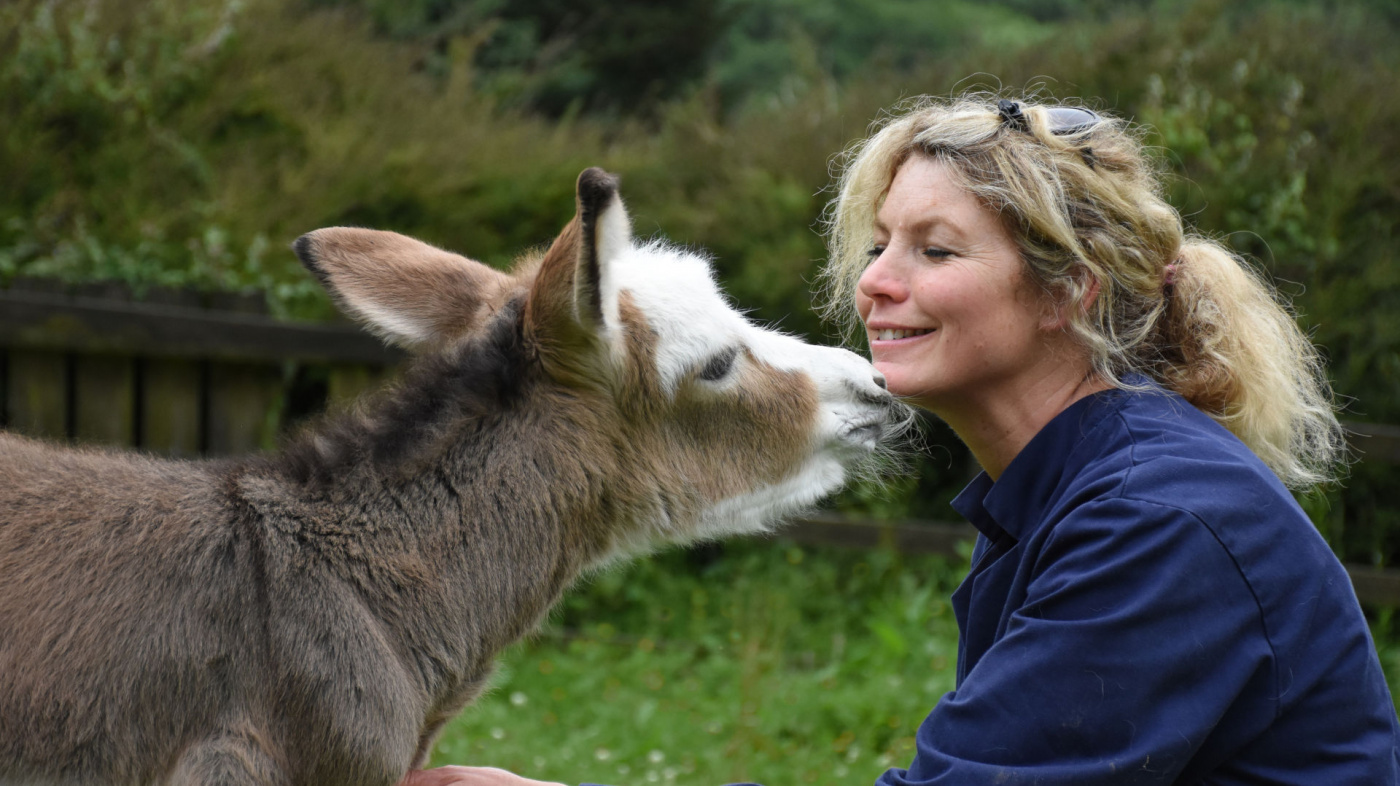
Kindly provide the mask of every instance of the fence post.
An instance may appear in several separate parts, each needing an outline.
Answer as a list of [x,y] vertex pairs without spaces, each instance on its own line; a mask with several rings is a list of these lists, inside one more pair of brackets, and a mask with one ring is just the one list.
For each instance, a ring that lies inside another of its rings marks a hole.
[[283,401],[282,376],[280,368],[269,364],[229,362],[209,365],[206,418],[208,441],[205,447],[208,455],[219,456],[253,452],[271,447],[275,439]]
[[141,404],[139,444],[143,449],[174,457],[194,457],[202,451],[202,371],[200,362],[182,359],[152,358],[141,361],[142,400]]
[[9,354],[7,403],[8,407],[7,420],[10,428],[25,435],[50,439],[65,440],[68,436],[68,359],[66,355],[49,352],[14,349]]
[[115,446],[131,446],[135,438],[135,388],[134,359],[125,355],[108,356],[83,354],[75,357],[73,366],[74,422],[74,437],[76,441]]

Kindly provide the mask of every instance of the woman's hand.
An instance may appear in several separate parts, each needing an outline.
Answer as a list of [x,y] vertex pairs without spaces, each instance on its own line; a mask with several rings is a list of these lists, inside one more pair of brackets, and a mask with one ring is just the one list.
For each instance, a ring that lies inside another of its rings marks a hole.
[[557,783],[531,780],[501,769],[489,767],[445,766],[426,770],[411,770],[397,786],[564,786]]

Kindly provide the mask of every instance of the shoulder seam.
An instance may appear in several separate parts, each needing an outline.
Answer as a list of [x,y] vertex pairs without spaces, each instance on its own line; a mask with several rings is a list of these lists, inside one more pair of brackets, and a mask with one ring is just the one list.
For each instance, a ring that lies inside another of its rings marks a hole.
[[1121,492],[1127,485],[1128,479],[1137,466],[1134,460],[1120,485],[1120,498],[1143,504],[1178,512],[1190,517],[1209,533],[1234,566],[1239,577],[1253,599],[1261,630],[1271,656],[1270,670],[1273,678],[1275,702],[1274,714],[1275,720],[1281,715],[1283,706],[1283,693],[1280,670],[1280,658],[1258,593],[1233,552],[1224,542],[1219,533],[1196,512],[1182,507],[1144,498]]

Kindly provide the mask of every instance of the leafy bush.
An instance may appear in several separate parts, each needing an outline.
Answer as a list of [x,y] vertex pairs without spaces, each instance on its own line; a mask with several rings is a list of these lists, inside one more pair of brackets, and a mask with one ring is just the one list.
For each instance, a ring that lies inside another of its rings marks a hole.
[[[704,76],[676,75],[640,117],[567,113],[553,120],[525,111],[520,95],[481,76],[490,25],[529,21],[499,4],[423,0],[416,4],[287,4],[264,0],[195,6],[175,0],[26,0],[0,8],[0,282],[22,274],[264,291],[279,314],[315,318],[330,314],[327,302],[285,247],[304,230],[344,223],[392,228],[503,266],[524,247],[548,242],[572,214],[572,183],[581,168],[599,164],[621,173],[638,231],[706,247],[734,298],[760,318],[811,338],[835,340],[811,312],[810,282],[825,252],[814,223],[829,195],[828,162],[884,108],[911,94],[948,92],[981,83],[1031,86],[1048,95],[1081,96],[1145,124],[1172,177],[1171,198],[1199,229],[1225,238],[1279,280],[1328,356],[1350,418],[1400,423],[1400,278],[1393,224],[1400,198],[1397,123],[1395,24],[1384,3],[1099,2],[952,4],[933,17],[905,0],[769,5],[730,0],[713,19],[687,5],[671,9],[678,19],[694,11],[699,29],[721,23]],[[1384,466],[1361,464],[1345,489],[1330,489],[1308,502],[1320,526],[1347,560],[1388,564],[1400,557],[1400,495]],[[848,509],[943,519],[947,501],[974,468],[948,431],[932,425],[934,450],[887,494],[859,488],[837,503]]]
[[[198,198],[212,174],[208,161],[178,126],[180,107],[198,99],[226,53],[238,6],[231,2],[195,8],[171,3],[60,4],[31,2],[0,6],[0,27],[10,31],[4,39],[0,69],[0,172],[0,273],[48,274],[87,278],[122,278],[138,284],[164,282],[163,273],[179,268],[176,278],[208,283],[218,275],[201,264],[214,262],[201,242],[211,228],[199,218],[209,205]],[[171,193],[196,198],[177,215],[159,209]]]

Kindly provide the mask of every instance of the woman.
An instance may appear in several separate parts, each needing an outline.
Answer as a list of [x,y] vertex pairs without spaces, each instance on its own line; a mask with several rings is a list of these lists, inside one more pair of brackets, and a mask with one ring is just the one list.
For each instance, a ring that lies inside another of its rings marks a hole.
[[[956,690],[939,701],[919,730],[913,763],[884,773],[879,784],[1400,784],[1400,727],[1369,633],[1345,572],[1287,491],[1326,481],[1344,448],[1318,355],[1267,285],[1219,244],[1185,232],[1140,144],[1122,122],[1081,108],[966,96],[918,102],[853,150],[830,214],[831,261],[827,280],[834,310],[859,319],[890,389],[948,422],[985,470],[953,503],[980,531],[970,575],[952,598],[961,631]],[[463,768],[460,783],[531,783]]]

